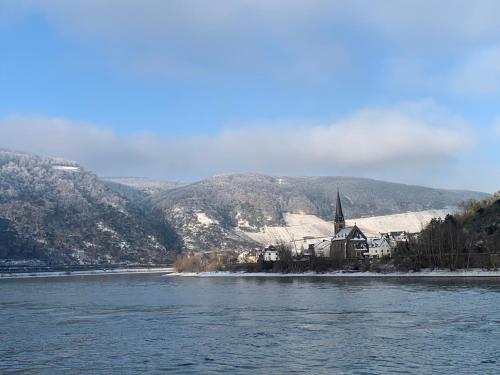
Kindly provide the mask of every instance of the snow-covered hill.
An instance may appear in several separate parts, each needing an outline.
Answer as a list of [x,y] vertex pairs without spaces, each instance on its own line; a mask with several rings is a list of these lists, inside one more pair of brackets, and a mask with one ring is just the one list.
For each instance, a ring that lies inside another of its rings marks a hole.
[[173,181],[167,181],[155,180],[147,178],[121,177],[104,177],[103,180],[110,183],[126,186],[140,191],[144,193],[149,195],[163,192],[175,188],[185,185],[184,183]]
[[352,218],[369,233],[401,229],[416,231],[433,216],[441,216],[442,212],[458,206],[463,201],[486,198],[488,194],[476,192],[447,190],[400,184],[361,178],[345,177],[277,177],[253,174],[215,176],[195,183],[152,195],[150,199],[151,206],[164,212],[165,216],[175,227],[189,249],[239,249],[258,244],[307,237],[321,237],[331,235],[337,187],[340,191],[345,217]]
[[0,259],[42,259],[46,262],[78,263],[83,262],[156,262],[173,258],[176,249],[204,251],[219,250],[241,250],[276,242],[328,237],[332,234],[336,192],[339,187],[345,216],[349,223],[356,222],[367,235],[394,230],[417,231],[434,216],[443,216],[446,211],[466,200],[486,198],[488,194],[466,191],[454,191],[391,183],[367,179],[346,177],[277,177],[254,174],[225,175],[212,177],[189,185],[183,185],[131,178],[104,181],[74,162],[0,150]]
[[29,260],[52,264],[139,262],[139,263],[162,262],[173,259],[175,255],[175,233],[161,215],[154,215],[151,211],[147,213],[141,206],[106,185],[94,174],[73,162],[8,151],[0,149],[0,260]]
[[[285,225],[281,226],[265,226],[258,232],[243,232],[248,236],[257,242],[263,245],[280,242],[287,243],[300,243],[305,242],[310,243],[318,240],[331,238],[334,230],[334,225],[332,221],[326,221],[314,215],[300,214],[293,214],[285,213]],[[369,217],[347,220],[346,225],[351,226],[355,224],[368,236],[377,236],[382,232],[397,231],[418,232],[433,218],[444,217],[449,213],[453,213],[452,209],[446,210],[430,210],[389,215]]]

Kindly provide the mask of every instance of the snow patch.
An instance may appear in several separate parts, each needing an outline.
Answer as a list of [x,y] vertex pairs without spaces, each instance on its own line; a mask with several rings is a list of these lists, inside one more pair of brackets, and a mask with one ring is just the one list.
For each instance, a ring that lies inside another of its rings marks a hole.
[[129,245],[126,241],[121,241],[119,244],[119,246],[122,250],[129,249],[130,246]]
[[348,200],[350,204],[353,204],[353,200],[348,196],[349,195],[343,194],[343,198],[344,197]]
[[[299,245],[305,241],[307,243],[313,243],[325,239],[329,239],[333,236],[334,230],[334,223],[329,221],[324,220],[318,216],[300,213],[284,213],[285,226],[264,226],[260,232],[246,232],[242,229],[246,235],[255,241],[263,245],[271,243],[290,243]],[[359,218],[345,221],[347,226],[352,226],[356,224],[366,236],[372,237],[376,237],[381,233],[392,231],[396,231],[419,232],[432,218],[439,217],[444,217],[449,213],[453,213],[453,209],[445,210],[431,210],[399,214]]]
[[196,212],[195,214],[198,222],[203,225],[206,226],[208,226],[212,224],[218,224],[218,221],[212,219],[208,217],[205,213],[201,212]]
[[355,224],[368,236],[378,236],[379,233],[394,231],[419,232],[429,223],[432,218],[444,218],[448,213],[453,213],[454,209],[449,209],[447,210],[430,210],[415,212],[408,212],[406,213],[355,219],[350,220],[346,220],[346,226],[352,226]]
[[500,277],[500,271],[488,271],[480,269],[472,269],[468,270],[453,271],[441,270],[423,270],[419,272],[395,272],[387,273],[365,272],[354,272],[336,271],[325,273],[306,272],[304,273],[268,273],[264,272],[258,273],[232,272],[225,271],[221,272],[180,273],[173,272],[163,276],[200,277],[272,277],[276,278],[281,277],[357,277],[380,277],[384,278],[391,277],[393,278],[410,277],[414,278],[419,277]]
[[242,217],[242,213],[238,212],[237,211],[236,218],[238,222],[237,227],[240,228],[255,229],[255,227],[250,224],[248,220],[249,219],[245,219]]
[[75,166],[59,165],[55,165],[51,167],[55,170],[67,171],[72,172],[79,172],[80,170],[80,168]]
[[108,227],[102,222],[99,222],[96,224],[98,229],[102,232],[105,232],[110,233],[114,235],[117,235],[117,232],[114,230]]

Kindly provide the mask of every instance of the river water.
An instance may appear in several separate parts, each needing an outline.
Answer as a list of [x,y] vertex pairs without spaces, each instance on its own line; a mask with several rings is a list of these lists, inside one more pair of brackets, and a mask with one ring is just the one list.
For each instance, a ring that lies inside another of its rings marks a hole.
[[164,276],[156,274],[139,274],[0,280],[0,373],[92,373],[113,374],[134,373],[323,374],[378,374],[401,373],[424,374],[500,374],[500,278],[463,279],[333,278],[281,278],[245,277],[207,278]]

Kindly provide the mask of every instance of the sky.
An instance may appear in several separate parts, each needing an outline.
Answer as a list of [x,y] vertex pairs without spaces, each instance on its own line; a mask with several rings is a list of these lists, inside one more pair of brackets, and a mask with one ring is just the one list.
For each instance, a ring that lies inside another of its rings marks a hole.
[[136,176],[189,182],[216,174],[253,172],[277,175],[336,175],[366,177],[418,185],[490,192],[500,190],[500,2],[493,0],[373,0],[369,1],[303,0],[1,0],[0,5],[0,147],[73,160],[102,176]]

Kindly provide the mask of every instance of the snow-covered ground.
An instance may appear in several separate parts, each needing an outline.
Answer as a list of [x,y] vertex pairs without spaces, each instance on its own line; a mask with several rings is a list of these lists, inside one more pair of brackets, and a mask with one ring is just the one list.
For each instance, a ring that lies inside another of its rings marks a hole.
[[74,172],[80,171],[80,168],[75,166],[60,165],[56,165],[52,167],[55,170],[67,171]]
[[453,212],[453,209],[448,209],[446,210],[430,210],[382,216],[355,219],[346,221],[346,225],[350,226],[355,224],[368,236],[375,236],[382,232],[397,231],[418,232],[422,230],[425,225],[429,223],[432,218],[443,218],[448,214]]
[[[326,221],[315,215],[286,213],[284,217],[286,224],[285,226],[266,226],[259,232],[247,232],[242,229],[247,236],[264,245],[281,242],[288,243],[296,241],[302,242],[304,238],[309,238],[310,242],[331,238],[334,230],[334,222]],[[418,232],[434,217],[443,217],[447,214],[453,211],[453,209],[446,210],[430,210],[389,215],[354,219],[346,221],[346,225],[351,226],[355,224],[368,236],[377,236],[381,232],[397,231]]]
[[215,220],[208,217],[206,213],[202,212],[196,212],[197,221],[201,224],[205,226],[208,226],[212,224],[217,224],[219,223]]
[[59,277],[78,276],[104,275],[115,274],[127,274],[162,273],[169,274],[174,272],[174,268],[147,268],[127,269],[125,268],[123,269],[95,270],[64,272],[66,271],[48,272],[41,272],[19,273],[0,273],[0,279],[25,278]]
[[234,272],[212,272],[190,273],[176,273],[173,268],[140,268],[136,269],[117,269],[88,271],[60,272],[48,272],[16,273],[10,274],[0,273],[0,279],[27,278],[62,277],[81,276],[106,275],[155,273],[170,277],[198,277],[202,278],[209,277],[380,277],[384,278],[391,277],[500,277],[500,271],[488,271],[480,269],[474,269],[457,271],[437,270],[423,270],[419,272],[400,272],[386,273],[364,272],[351,272],[337,271],[326,273],[316,273],[312,272],[300,273],[290,273],[286,274],[280,273],[268,273],[264,272],[256,273]]
[[231,272],[212,272],[190,273],[177,273],[173,272],[165,275],[171,277],[383,277],[469,277],[500,277],[500,271],[488,271],[480,269],[472,269],[468,270],[455,271],[439,270],[423,270],[419,272],[398,272],[386,273],[364,272],[351,272],[337,271],[325,273],[316,273],[312,272],[300,273],[267,273],[263,272],[259,273]]

